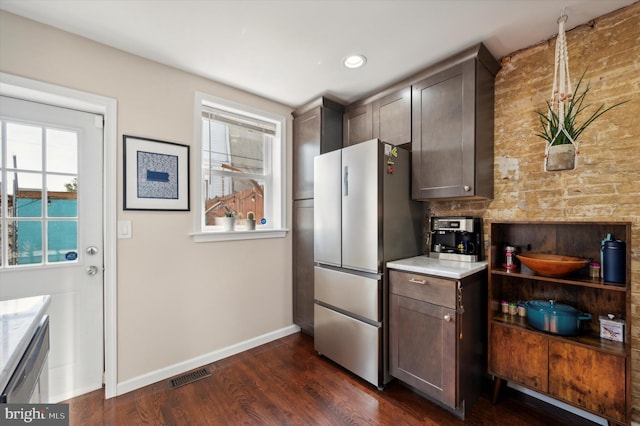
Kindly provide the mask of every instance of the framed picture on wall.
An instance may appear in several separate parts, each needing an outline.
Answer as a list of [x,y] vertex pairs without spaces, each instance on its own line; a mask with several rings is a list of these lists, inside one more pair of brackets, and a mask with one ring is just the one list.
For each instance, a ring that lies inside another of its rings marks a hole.
[[189,180],[189,146],[175,143],[127,135],[123,135],[123,163],[124,171],[123,178],[124,210],[153,210],[176,211],[189,211],[190,207]]

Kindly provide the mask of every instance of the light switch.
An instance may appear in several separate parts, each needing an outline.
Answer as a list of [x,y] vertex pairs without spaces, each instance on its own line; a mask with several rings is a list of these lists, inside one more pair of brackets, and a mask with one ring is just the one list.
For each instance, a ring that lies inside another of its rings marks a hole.
[[118,221],[118,238],[121,239],[125,239],[132,238],[132,222],[129,220],[120,220],[122,221]]

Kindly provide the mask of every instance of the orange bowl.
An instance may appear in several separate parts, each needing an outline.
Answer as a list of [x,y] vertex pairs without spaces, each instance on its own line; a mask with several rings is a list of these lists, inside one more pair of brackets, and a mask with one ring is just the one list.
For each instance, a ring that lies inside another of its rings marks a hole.
[[588,264],[589,259],[582,259],[584,258],[547,254],[521,254],[516,256],[521,262],[533,271],[543,276],[560,277],[567,275],[584,267]]

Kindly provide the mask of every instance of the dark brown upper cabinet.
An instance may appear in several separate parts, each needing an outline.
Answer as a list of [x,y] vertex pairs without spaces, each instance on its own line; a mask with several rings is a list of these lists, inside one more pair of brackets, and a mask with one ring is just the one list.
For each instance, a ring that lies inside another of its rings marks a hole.
[[395,91],[373,102],[373,138],[377,138],[387,143],[394,145],[401,145],[411,143],[412,132],[411,125],[411,97],[412,93],[410,85],[406,87]]
[[343,124],[344,132],[344,140],[343,144],[345,147],[369,140],[373,138],[373,112],[371,103],[367,103],[365,104],[357,104],[347,107],[344,116]]
[[350,105],[346,109],[344,116],[344,146],[348,146],[376,138],[393,145],[403,145],[411,142],[411,87],[408,85],[399,89],[393,88],[379,93]]
[[295,110],[292,114],[294,118],[293,123],[293,199],[296,200],[313,198],[313,160],[316,155],[342,148],[342,129],[344,105],[323,97]]
[[412,163],[413,167],[412,196],[418,200],[468,198],[493,198],[493,157],[494,79],[500,66],[487,49],[480,44],[433,68],[434,72],[412,85]]

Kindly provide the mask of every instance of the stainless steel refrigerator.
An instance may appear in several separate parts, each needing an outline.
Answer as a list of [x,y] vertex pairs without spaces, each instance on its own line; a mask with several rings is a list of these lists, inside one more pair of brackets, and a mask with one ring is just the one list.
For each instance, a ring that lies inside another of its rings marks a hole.
[[314,342],[315,350],[381,389],[390,379],[388,372],[388,275],[385,265],[387,261],[415,256],[421,253],[422,227],[422,205],[411,200],[410,179],[410,152],[375,139],[315,157],[314,162],[314,300]]

